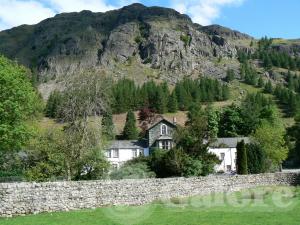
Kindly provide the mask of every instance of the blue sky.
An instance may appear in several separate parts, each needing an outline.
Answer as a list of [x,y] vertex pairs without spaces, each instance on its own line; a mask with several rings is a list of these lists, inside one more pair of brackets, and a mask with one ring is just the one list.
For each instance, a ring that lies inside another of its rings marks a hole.
[[97,12],[98,11],[104,12],[105,11],[118,8],[135,2],[139,2],[149,6],[161,6],[173,8],[181,12],[189,15],[194,21],[203,25],[218,24],[247,33],[257,38],[259,38],[266,35],[270,37],[295,38],[300,38],[300,15],[300,0],[207,0],[116,0],[0,0],[0,30],[6,29],[23,24],[34,24],[46,18],[53,16],[57,13],[66,12],[79,11],[86,9]]

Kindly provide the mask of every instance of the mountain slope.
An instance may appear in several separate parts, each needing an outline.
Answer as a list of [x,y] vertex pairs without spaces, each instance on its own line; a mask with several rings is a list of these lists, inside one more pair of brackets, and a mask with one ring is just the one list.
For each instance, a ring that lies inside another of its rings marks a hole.
[[[146,7],[140,4],[135,4],[104,13],[93,13],[89,11],[83,11],[79,13],[64,13],[45,20],[36,25],[24,25],[8,30],[0,32],[0,53],[12,59],[16,59],[20,62],[28,66],[38,73],[39,82],[47,86],[43,89],[49,91],[48,83],[55,87],[57,83],[64,81],[66,76],[71,74],[89,70],[96,71],[104,71],[117,79],[124,76],[134,78],[138,83],[153,78],[166,80],[172,84],[186,75],[190,75],[196,77],[200,75],[206,75],[219,77],[224,75],[228,67],[238,69],[238,63],[236,62],[237,50],[241,48],[251,51],[250,43],[252,39],[250,36],[216,25],[204,27],[193,23],[189,17],[179,13],[172,9],[157,7]],[[44,95],[48,94],[42,91]]]

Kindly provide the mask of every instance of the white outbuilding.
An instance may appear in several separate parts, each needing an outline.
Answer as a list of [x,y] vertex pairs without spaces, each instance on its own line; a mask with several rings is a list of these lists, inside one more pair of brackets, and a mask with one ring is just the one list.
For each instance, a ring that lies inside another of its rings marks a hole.
[[209,152],[213,153],[218,156],[221,162],[220,164],[215,166],[215,171],[218,172],[231,173],[236,171],[237,145],[237,143],[243,140],[244,140],[245,144],[250,143],[250,139],[247,137],[236,137],[232,138],[217,138],[215,142],[212,143],[209,147]]

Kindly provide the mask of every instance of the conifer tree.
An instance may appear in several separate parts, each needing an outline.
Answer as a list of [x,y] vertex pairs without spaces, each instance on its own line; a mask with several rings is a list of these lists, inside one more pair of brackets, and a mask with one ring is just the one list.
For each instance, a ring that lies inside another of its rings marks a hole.
[[263,78],[260,76],[258,80],[258,85],[257,83],[258,87],[263,88],[265,85]]
[[159,86],[156,91],[156,104],[154,105],[157,112],[161,114],[165,113],[167,110],[167,98],[162,88],[162,87]]
[[177,99],[175,92],[171,92],[173,93],[169,96],[168,103],[168,112],[173,113],[177,112],[178,108],[178,104]]
[[230,82],[234,80],[235,76],[235,74],[233,70],[232,69],[228,69],[226,73],[226,76],[225,81],[229,83]]
[[114,127],[112,114],[111,112],[107,112],[103,115],[101,123],[102,125],[103,133],[109,140],[113,140],[115,137]]
[[265,84],[264,91],[267,93],[272,93],[273,91],[273,87],[271,81],[270,80]]
[[245,144],[244,140],[243,140],[237,144],[237,173],[240,174],[248,174],[247,157],[246,147]]
[[54,118],[54,93],[52,92],[49,97],[47,101],[45,109],[45,113],[46,117],[53,118]]
[[230,92],[228,86],[223,85],[222,88],[222,99],[223,101],[228,100],[230,96]]
[[45,109],[45,113],[46,117],[52,118],[56,118],[58,116],[58,112],[60,105],[62,101],[62,96],[59,91],[55,90],[50,95],[47,101],[47,103]]
[[123,139],[134,140],[138,138],[138,131],[136,125],[136,119],[134,114],[130,109],[127,114],[125,126],[123,132]]
[[246,72],[245,67],[245,65],[243,64],[241,64],[240,69],[240,79],[243,80],[245,79]]

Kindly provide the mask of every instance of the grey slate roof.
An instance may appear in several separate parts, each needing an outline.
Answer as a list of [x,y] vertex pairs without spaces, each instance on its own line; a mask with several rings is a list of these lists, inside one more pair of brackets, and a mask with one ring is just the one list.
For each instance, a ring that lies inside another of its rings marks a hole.
[[145,142],[144,141],[136,140],[114,140],[116,141],[112,141],[109,146],[108,149],[138,149],[145,148],[147,147]]
[[236,137],[232,138],[217,138],[217,140],[211,144],[210,143],[210,147],[220,147],[225,146],[231,148],[235,148],[237,145],[237,143],[243,140],[244,140],[245,144],[250,143],[250,139],[247,137]]
[[176,125],[170,121],[164,118],[159,118],[159,119],[155,121],[148,126],[147,130],[149,130],[156,126],[158,123],[163,122],[164,122],[170,126],[175,127],[176,127]]

